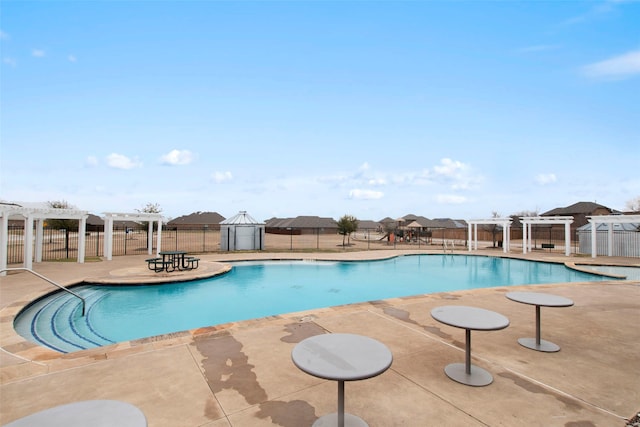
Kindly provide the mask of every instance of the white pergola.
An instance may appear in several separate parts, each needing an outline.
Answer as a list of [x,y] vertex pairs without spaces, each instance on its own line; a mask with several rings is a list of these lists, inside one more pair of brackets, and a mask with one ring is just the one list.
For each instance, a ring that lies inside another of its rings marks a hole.
[[574,218],[571,216],[557,216],[543,217],[538,216],[534,217],[521,217],[521,222],[523,226],[523,254],[531,252],[532,238],[531,226],[534,224],[544,225],[563,224],[565,225],[565,255],[569,256],[571,252],[571,246],[570,248],[571,241],[570,224],[573,223]]
[[[8,224],[10,219],[15,219],[24,220],[24,262],[23,264],[25,268],[32,269],[34,257],[34,245],[35,247],[35,262],[42,262],[43,235],[44,237],[43,228],[45,219],[75,219],[79,220],[78,236],[78,263],[84,263],[85,256],[86,230],[86,220],[89,212],[72,209],[46,208],[29,208],[11,205],[2,205],[0,208],[0,270],[7,269],[8,247]],[[36,226],[35,235],[35,246],[34,243],[34,222]],[[7,273],[1,273],[3,276]]]
[[158,229],[156,249],[157,247],[157,257],[161,249],[162,215],[158,213],[105,213],[104,220],[105,239],[104,240],[104,255],[107,260],[112,260],[113,248],[113,227],[114,221],[133,221],[137,222],[142,221],[148,221],[148,254],[153,254],[153,224],[156,220],[158,223]]
[[512,219],[510,218],[494,218],[490,219],[471,220],[467,221],[468,225],[468,250],[470,251],[473,249],[478,250],[478,238],[477,234],[478,230],[478,225],[498,225],[502,227],[503,237],[503,252],[506,253],[509,251],[510,241],[510,230]]
[[602,215],[600,216],[593,216],[587,217],[589,223],[591,223],[591,254],[592,258],[597,258],[597,228],[598,224],[608,224],[607,240],[608,246],[608,256],[613,256],[613,224],[634,223],[640,223],[640,215]]

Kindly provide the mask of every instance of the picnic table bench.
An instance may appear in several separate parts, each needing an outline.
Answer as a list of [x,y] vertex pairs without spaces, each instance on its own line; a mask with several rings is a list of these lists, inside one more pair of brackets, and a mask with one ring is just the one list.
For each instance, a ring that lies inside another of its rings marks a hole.
[[185,251],[166,251],[158,253],[163,257],[157,257],[146,259],[149,269],[158,273],[163,271],[172,272],[176,270],[185,271],[196,269],[199,267],[199,260],[201,259],[191,256],[187,256]]

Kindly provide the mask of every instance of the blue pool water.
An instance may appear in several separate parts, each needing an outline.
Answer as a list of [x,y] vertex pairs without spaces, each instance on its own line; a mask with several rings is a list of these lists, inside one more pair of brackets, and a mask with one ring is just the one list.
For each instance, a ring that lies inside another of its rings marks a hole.
[[32,304],[20,314],[14,323],[15,329],[26,338],[59,351],[67,352],[135,339],[219,324],[317,308],[412,295],[479,288],[525,284],[610,280],[599,276],[573,270],[557,264],[478,256],[444,255],[417,255],[370,262],[331,262],[297,261],[247,262],[235,263],[230,273],[209,279],[159,285],[123,286],[83,285],[73,289],[87,299],[86,316],[81,316],[81,301],[65,293],[58,292]]

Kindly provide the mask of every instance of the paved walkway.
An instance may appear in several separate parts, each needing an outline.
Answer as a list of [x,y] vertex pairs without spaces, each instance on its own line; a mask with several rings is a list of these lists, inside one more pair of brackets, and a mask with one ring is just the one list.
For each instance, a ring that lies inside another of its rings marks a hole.
[[[534,309],[505,299],[506,291],[532,289],[526,286],[443,293],[321,309],[177,333],[63,355],[26,342],[12,330],[13,317],[27,301],[51,290],[51,285],[23,271],[0,278],[0,425],[52,406],[88,399],[116,399],[134,404],[144,412],[151,427],[193,427],[310,426],[317,417],[336,410],[337,383],[312,377],[295,368],[290,357],[292,348],[302,339],[319,333],[338,332],[363,334],[380,340],[390,348],[395,358],[390,369],[376,378],[346,384],[346,410],[364,418],[371,427],[408,426],[621,426],[640,410],[640,328],[640,282],[626,281],[539,285],[534,289],[574,299],[574,307],[543,310],[543,337],[562,346],[559,353],[538,353],[518,345],[517,338],[534,333]],[[495,380],[490,386],[477,388],[461,385],[447,378],[442,370],[450,362],[464,362],[464,331],[438,323],[429,315],[432,308],[443,304],[470,305],[497,311],[510,318],[511,325],[502,331],[473,333],[472,362],[492,372]],[[110,281],[134,276],[145,282],[163,278],[145,270],[144,257],[133,256],[83,264],[37,263],[34,270],[64,285],[88,279]],[[243,258],[365,259],[410,253],[397,251],[370,251],[353,253],[201,255],[200,269],[180,275],[217,273],[229,267],[224,261]],[[592,259],[546,254],[528,254],[523,258],[561,262],[592,263]],[[596,263],[640,266],[639,259],[599,257]],[[497,254],[479,251],[474,254]]]

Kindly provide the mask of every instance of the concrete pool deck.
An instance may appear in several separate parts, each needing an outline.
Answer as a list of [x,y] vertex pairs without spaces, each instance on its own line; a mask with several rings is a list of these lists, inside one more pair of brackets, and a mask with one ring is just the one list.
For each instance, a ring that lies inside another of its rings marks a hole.
[[[374,379],[346,383],[346,411],[364,418],[371,427],[406,426],[622,426],[640,410],[640,327],[640,281],[615,281],[503,287],[415,296],[320,309],[176,333],[62,355],[24,340],[12,329],[13,316],[29,301],[54,289],[51,285],[26,272],[12,273],[0,279],[0,425],[44,409],[81,400],[112,399],[128,402],[143,410],[150,427],[310,426],[319,416],[336,411],[337,383],[308,376],[293,365],[290,354],[293,347],[305,337],[328,332],[355,333],[372,337],[389,346],[395,358],[390,369]],[[468,387],[450,380],[443,371],[448,363],[464,361],[464,330],[442,325],[430,316],[431,309],[441,305],[468,305],[496,311],[508,317],[511,325],[502,331],[472,333],[472,363],[491,371],[495,381],[487,387]],[[135,277],[136,282],[163,280],[162,275],[147,270],[144,256],[126,256],[103,262],[34,264],[35,271],[65,286],[85,280],[106,281]],[[201,268],[179,275],[209,275],[226,269],[225,261],[248,259],[327,259],[362,260],[420,253],[443,253],[439,251],[402,251],[390,250],[336,253],[248,253],[199,255]],[[576,303],[572,308],[542,308],[542,337],[561,346],[558,353],[541,353],[519,346],[517,338],[535,335],[535,308],[507,300],[504,293],[516,290],[543,291],[570,298]],[[521,259],[588,264],[640,266],[639,259],[603,257],[594,259],[549,253],[509,254]],[[504,255],[491,250],[460,253],[464,255]],[[174,272],[168,278],[180,278]]]

